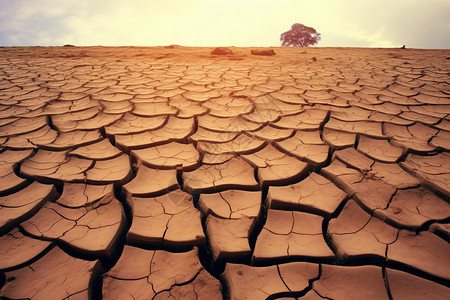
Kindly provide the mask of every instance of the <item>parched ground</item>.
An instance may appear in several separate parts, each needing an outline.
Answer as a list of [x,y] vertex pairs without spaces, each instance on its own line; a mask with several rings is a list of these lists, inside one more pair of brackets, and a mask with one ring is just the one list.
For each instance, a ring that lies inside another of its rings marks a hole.
[[319,48],[274,48],[276,56],[252,56],[249,48],[232,48],[233,56],[210,55],[212,48],[191,48],[175,46],[171,48],[102,47],[0,48],[0,298],[5,299],[276,299],[448,299],[450,292],[450,76],[450,50]]

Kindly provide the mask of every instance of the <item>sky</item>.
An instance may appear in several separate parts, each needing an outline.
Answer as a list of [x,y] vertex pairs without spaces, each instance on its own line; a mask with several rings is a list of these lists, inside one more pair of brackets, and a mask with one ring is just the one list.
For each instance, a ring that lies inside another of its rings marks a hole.
[[0,0],[0,46],[55,46],[69,44],[81,46],[155,46],[175,44],[185,46],[280,46],[280,34],[289,30],[292,24],[299,23],[315,28],[323,36],[317,47],[400,47],[405,44],[407,48],[450,49],[450,0]]

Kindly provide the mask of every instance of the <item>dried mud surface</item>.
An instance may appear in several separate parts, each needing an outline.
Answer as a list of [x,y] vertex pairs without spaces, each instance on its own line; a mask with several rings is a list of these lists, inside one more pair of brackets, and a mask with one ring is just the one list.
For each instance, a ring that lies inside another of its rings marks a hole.
[[122,47],[0,48],[0,299],[389,299],[448,299],[450,282],[450,72],[450,50],[318,48],[275,48],[276,56],[251,56],[251,48],[232,48],[233,54],[225,56],[210,55],[212,48],[191,48],[177,46],[148,48]]

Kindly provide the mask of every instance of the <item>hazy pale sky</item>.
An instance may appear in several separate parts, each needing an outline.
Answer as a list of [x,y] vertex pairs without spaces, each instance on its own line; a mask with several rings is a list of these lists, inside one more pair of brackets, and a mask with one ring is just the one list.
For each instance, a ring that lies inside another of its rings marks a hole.
[[280,46],[279,35],[290,29],[291,24],[298,23],[313,27],[322,34],[322,39],[317,46],[346,47],[399,47],[404,44],[411,48],[450,48],[450,0],[0,0],[0,46],[41,45],[41,46],[71,44],[82,46],[98,45],[113,46],[152,46],[174,44],[186,46]]

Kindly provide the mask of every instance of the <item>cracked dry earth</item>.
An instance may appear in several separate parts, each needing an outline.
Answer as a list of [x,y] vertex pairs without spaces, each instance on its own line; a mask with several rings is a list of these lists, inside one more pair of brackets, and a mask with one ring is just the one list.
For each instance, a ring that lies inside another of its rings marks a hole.
[[251,56],[249,48],[233,48],[234,55],[214,56],[209,48],[131,48],[0,48],[0,298],[5,299],[323,299],[448,299],[450,292],[450,113],[450,50],[350,49],[338,48],[276,49],[276,57]]

